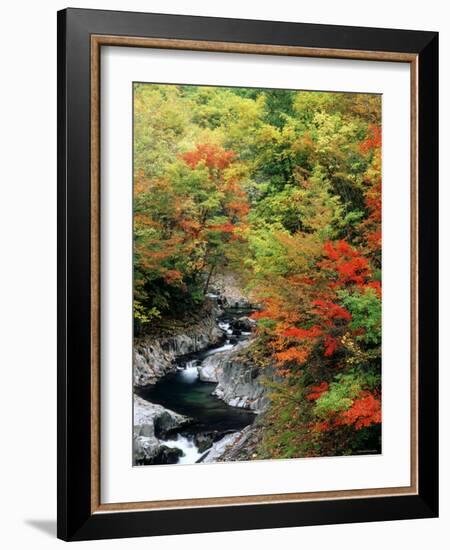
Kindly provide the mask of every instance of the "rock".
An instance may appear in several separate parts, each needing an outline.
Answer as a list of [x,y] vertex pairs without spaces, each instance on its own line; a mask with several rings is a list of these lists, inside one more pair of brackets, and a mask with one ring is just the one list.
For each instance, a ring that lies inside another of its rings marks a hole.
[[199,369],[199,379],[208,382],[217,382],[213,394],[231,406],[249,409],[260,413],[268,404],[267,390],[263,382],[264,378],[273,376],[273,372],[269,369],[261,369],[255,366],[245,352],[246,348],[251,344],[251,340],[240,342],[233,350],[218,353],[206,358]]
[[221,456],[217,458],[217,462],[225,462],[251,460],[257,458],[258,447],[260,443],[262,435],[261,425],[260,427],[256,421],[256,423],[243,429],[239,434],[239,435],[224,451]]
[[154,441],[150,441],[150,438],[144,438],[140,437],[135,440],[135,447],[134,452],[135,460],[135,464],[139,465],[174,464],[178,462],[179,457],[183,456],[183,450],[176,448],[171,448],[160,444],[159,440]]
[[204,359],[198,371],[199,373],[199,379],[204,382],[218,383],[219,381],[218,375],[217,371],[220,367],[223,361],[229,354],[229,352],[220,352],[209,356]]
[[179,458],[184,455],[183,451],[178,448],[173,448],[162,445],[157,456],[155,458],[155,462],[152,464],[176,464]]
[[209,449],[214,443],[218,441],[224,436],[224,432],[219,432],[216,430],[209,432],[201,432],[194,434],[194,441],[200,453],[201,453]]
[[153,384],[160,378],[176,369],[176,366],[174,361],[175,357],[173,353],[163,349],[160,341],[144,337],[140,339],[135,339],[134,348],[134,387],[141,387]]
[[266,373],[260,371],[257,367],[243,364],[240,360],[232,359],[224,364],[218,374],[218,378],[219,382],[213,394],[224,401],[230,406],[249,409],[256,412],[260,412],[265,409],[268,403],[267,391],[262,381]]
[[206,455],[202,456],[198,462],[207,463],[217,462],[220,458],[236,441],[239,437],[241,432],[237,432],[230,434],[226,435],[218,441],[213,444],[210,450]]
[[172,372],[177,371],[176,359],[181,356],[206,349],[220,342],[223,338],[223,332],[217,327],[216,320],[219,311],[214,308],[198,322],[181,334],[161,337],[147,336],[135,338],[134,345],[134,386],[138,388],[155,384],[159,379]]
[[213,276],[211,280],[210,287],[214,294],[218,295],[221,303],[224,307],[247,308],[250,304],[247,296],[243,294],[242,288],[243,286],[236,275],[237,274],[231,273],[218,273]]
[[160,462],[164,460],[173,460],[174,454],[163,449],[164,444],[158,439],[173,430],[188,423],[191,420],[187,417],[174,412],[159,405],[151,403],[135,395],[134,398],[134,410],[133,451],[135,464],[152,464],[175,463],[173,462]]
[[158,437],[162,437],[166,435],[172,431],[180,426],[185,424],[189,422],[188,418],[173,412],[167,409],[165,409],[162,413],[155,418],[154,423],[155,435]]
[[199,452],[202,453],[211,447],[213,443],[213,438],[211,434],[205,433],[199,433],[194,435],[194,440]]
[[241,431],[226,435],[212,445],[211,449],[202,456],[199,462],[209,463],[216,462],[228,462],[253,460],[258,457],[258,447],[261,441],[262,433],[261,426],[257,423],[246,427]]
[[189,418],[157,404],[151,403],[134,394],[134,425],[135,435],[147,437],[153,437],[151,436],[161,437],[167,434],[177,428],[187,424],[190,420]]
[[233,330],[233,334],[236,331],[247,332],[251,332],[253,329],[256,323],[251,319],[246,316],[244,316],[234,320],[231,324],[231,326]]
[[157,438],[153,436],[149,437],[137,435],[135,434],[133,441],[134,463],[138,465],[149,463],[156,457],[160,448],[160,444]]
[[244,352],[251,343],[251,339],[239,343],[232,351],[224,351],[207,357],[199,368],[199,380],[206,382],[213,382],[218,383],[212,394],[216,396],[231,406],[248,409],[259,412],[265,409],[268,404],[268,400],[266,388],[262,382],[265,377],[273,377],[273,372],[269,369],[260,369],[252,364],[251,359]]

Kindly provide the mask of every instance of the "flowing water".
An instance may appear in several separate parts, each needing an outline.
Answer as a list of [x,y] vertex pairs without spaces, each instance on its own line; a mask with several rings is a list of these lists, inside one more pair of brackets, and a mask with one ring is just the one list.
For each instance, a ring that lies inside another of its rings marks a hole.
[[253,310],[238,308],[230,308],[218,319],[217,324],[224,334],[223,341],[218,345],[207,350],[200,351],[178,359],[177,363],[178,367],[176,373],[169,374],[154,385],[143,388],[139,391],[139,395],[150,402],[159,404],[178,413],[188,416],[193,419],[189,426],[171,434],[164,442],[167,447],[182,449],[184,455],[177,460],[181,464],[192,464],[198,461],[207,450],[199,451],[196,437],[200,434],[214,434],[215,441],[225,434],[241,430],[255,421],[255,414],[247,410],[229,406],[212,394],[217,384],[199,380],[199,368],[207,357],[217,353],[230,353],[238,343],[249,338],[251,332],[241,332],[235,335],[230,325],[233,320],[252,312]]

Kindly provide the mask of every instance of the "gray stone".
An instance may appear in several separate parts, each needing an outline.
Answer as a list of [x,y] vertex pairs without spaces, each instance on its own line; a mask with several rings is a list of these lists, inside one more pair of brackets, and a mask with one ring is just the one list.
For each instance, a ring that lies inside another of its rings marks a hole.
[[194,440],[199,452],[202,453],[211,447],[213,443],[217,436],[218,435],[212,432],[210,433],[199,433],[194,435]]
[[187,424],[190,420],[189,418],[157,404],[151,403],[134,394],[134,427],[136,435],[148,437],[155,436],[160,437],[165,435],[174,429]]
[[133,451],[135,464],[170,463],[166,460],[174,460],[174,452],[164,451],[164,443],[158,439],[176,428],[187,424],[190,420],[189,418],[156,404],[151,403],[143,399],[138,396],[134,395],[134,408]]
[[206,456],[202,457],[201,462],[204,463],[208,463],[217,462],[224,453],[230,449],[240,436],[241,432],[237,432],[226,435],[218,441],[213,444],[210,450]]
[[253,364],[247,354],[243,353],[252,343],[251,339],[240,343],[231,351],[217,353],[205,359],[199,369],[199,380],[218,383],[212,394],[225,401],[230,406],[249,409],[256,412],[260,412],[266,408],[268,404],[267,389],[263,382],[265,378],[274,376],[271,369],[261,369]]
[[155,437],[148,437],[137,435],[135,435],[133,440],[134,446],[134,460],[135,464],[143,463],[154,459],[158,452],[160,448],[159,440]]
[[209,356],[204,359],[199,368],[199,379],[204,382],[219,383],[218,373],[219,368],[220,369],[223,362],[229,355],[229,350],[224,352],[219,352]]
[[233,330],[233,332],[237,330],[237,331],[246,332],[251,332],[255,326],[256,322],[246,316],[244,316],[237,319],[231,323],[231,326]]
[[154,459],[154,463],[161,464],[174,464],[178,462],[179,457],[183,456],[183,451],[178,448],[173,448],[162,445],[157,455]]
[[249,298],[244,294],[242,289],[243,287],[242,283],[235,273],[230,272],[228,273],[218,273],[213,276],[210,283],[211,290],[220,297],[220,299],[224,306],[229,307],[249,307]]
[[145,336],[134,339],[134,387],[143,387],[155,384],[159,379],[172,372],[177,371],[176,359],[181,356],[206,349],[220,342],[223,338],[223,333],[216,324],[218,309],[214,309],[200,321],[190,328],[186,333],[165,337]]
[[257,452],[260,442],[262,434],[261,429],[256,421],[254,424],[245,428],[241,431],[239,436],[232,444],[228,446],[217,460],[219,462],[225,462],[249,460],[254,460],[257,456]]

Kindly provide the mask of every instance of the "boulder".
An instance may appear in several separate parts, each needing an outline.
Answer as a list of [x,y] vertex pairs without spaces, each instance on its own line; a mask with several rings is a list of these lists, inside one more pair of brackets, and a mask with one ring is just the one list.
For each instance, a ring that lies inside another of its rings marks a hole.
[[134,387],[142,387],[156,383],[162,377],[176,369],[175,358],[174,354],[170,351],[164,350],[159,340],[145,338],[135,339],[134,348],[134,367],[133,371],[134,377]]
[[199,379],[204,382],[208,382],[215,383],[219,382],[218,375],[218,369],[220,368],[223,361],[229,354],[228,352],[220,352],[209,356],[204,359],[200,366],[198,370],[199,374]]
[[213,293],[217,295],[220,302],[224,307],[228,307],[245,308],[249,307],[249,299],[243,292],[243,286],[242,282],[236,274],[232,272],[224,273],[223,272],[214,274],[210,282],[210,288]]
[[151,403],[143,399],[138,396],[134,395],[134,409],[133,452],[135,464],[165,464],[177,462],[179,454],[175,457],[175,453],[181,451],[178,449],[170,449],[163,444],[159,439],[174,429],[187,424],[190,420],[189,418],[156,404]]
[[233,432],[235,433],[228,434],[213,444],[211,448],[207,454],[203,455],[199,461],[203,463],[208,463],[217,462],[224,453],[229,449],[230,449],[240,436],[240,432]]
[[161,378],[177,369],[176,358],[209,348],[223,340],[223,332],[217,327],[216,320],[220,310],[213,309],[199,321],[179,334],[158,337],[151,335],[135,338],[134,343],[134,386],[137,388],[155,384]]
[[169,464],[174,464],[178,462],[179,457],[183,456],[183,450],[176,448],[171,448],[161,444],[156,438],[138,437],[134,439],[134,457],[136,465]]
[[194,440],[199,452],[202,453],[211,447],[213,443],[213,438],[211,434],[205,433],[198,433],[200,434],[195,434],[194,439]]
[[156,437],[152,436],[150,437],[138,435],[135,434],[133,441],[134,463],[137,465],[147,464],[152,463],[159,451],[160,447],[160,442]]
[[251,343],[251,340],[240,342],[232,351],[221,352],[206,358],[199,369],[199,379],[206,382],[214,382],[218,384],[212,393],[231,406],[249,409],[256,412],[262,411],[268,404],[267,390],[263,382],[264,378],[274,374],[268,369],[261,369],[255,366],[246,350]]
[[155,460],[154,464],[176,464],[179,458],[184,454],[182,450],[178,448],[173,448],[162,445],[160,448],[158,453],[154,460]]
[[197,447],[199,452],[202,453],[207,450],[224,435],[217,431],[213,431],[211,432],[202,432],[194,434],[194,441]]
[[135,434],[140,436],[149,437],[154,436],[161,437],[169,433],[179,427],[187,424],[190,420],[189,418],[157,404],[151,403],[134,394],[134,426]]
[[246,332],[251,332],[255,326],[256,322],[248,317],[247,316],[243,316],[231,322],[231,326],[233,330],[233,334],[235,331]]

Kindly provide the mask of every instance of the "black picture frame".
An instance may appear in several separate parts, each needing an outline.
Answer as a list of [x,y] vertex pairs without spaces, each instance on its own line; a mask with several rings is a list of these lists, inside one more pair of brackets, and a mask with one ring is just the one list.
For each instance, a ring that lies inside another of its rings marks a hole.
[[[438,513],[438,77],[438,32],[429,32],[183,16],[79,9],[67,9],[58,12],[58,524],[57,536],[64,540],[80,540],[267,528],[436,517]],[[418,143],[418,333],[419,337],[418,414],[418,494],[414,495],[238,505],[92,513],[91,500],[91,370],[91,272],[90,117],[91,35],[106,35],[322,48],[350,51],[400,52],[418,55],[418,102],[417,109]]]

